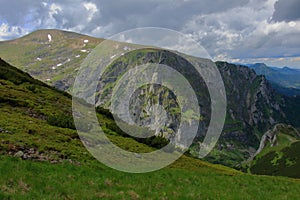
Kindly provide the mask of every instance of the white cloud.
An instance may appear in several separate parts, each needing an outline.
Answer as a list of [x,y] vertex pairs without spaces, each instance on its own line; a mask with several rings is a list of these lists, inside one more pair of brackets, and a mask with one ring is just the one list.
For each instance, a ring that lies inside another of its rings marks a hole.
[[6,23],[2,23],[0,26],[0,40],[4,40],[16,37],[19,37],[23,35],[28,33],[29,32],[20,27],[16,26],[10,26],[10,25]]
[[55,19],[55,15],[58,15],[61,11],[62,13],[62,7],[55,3],[51,3],[53,4],[47,5],[49,6],[49,10],[48,17],[44,19],[45,20],[40,22],[42,23],[49,27],[55,27],[57,24],[57,20]]
[[96,4],[89,2],[84,2],[83,4],[84,8],[88,11],[88,21],[90,22],[93,18],[95,14],[99,11]]
[[49,14],[53,16],[55,14],[57,14],[62,11],[62,7],[55,3],[52,3],[50,6],[50,10]]
[[292,21],[288,23],[290,27],[294,27],[298,24],[294,21]]
[[[297,0],[286,1],[280,0],[276,4],[277,0],[229,0],[225,1],[195,0],[153,0],[149,1],[131,0],[116,1],[106,0],[68,0],[64,1],[58,0],[44,1],[29,0],[25,1],[13,0],[8,1],[0,0],[1,4],[0,11],[0,21],[1,27],[0,40],[15,38],[25,34],[29,30],[48,28],[53,28],[73,31],[91,35],[98,37],[108,37],[114,34],[133,28],[150,26],[168,28],[188,34],[206,48],[209,53],[215,58],[220,58],[231,60],[242,59],[250,59],[266,57],[272,58],[283,57],[295,57],[300,56],[300,24],[298,10],[291,7],[291,2],[295,3]],[[15,8],[14,12],[10,12],[12,6]],[[289,9],[291,10],[293,15],[289,16]],[[280,5],[290,5],[286,7],[280,7]]]
[[274,58],[282,56],[295,56],[299,55],[300,41],[299,37],[300,33],[300,27],[298,22],[289,23],[285,22],[276,22],[269,20],[274,11],[274,0],[262,1],[253,0],[244,6],[234,8],[225,12],[194,16],[194,18],[188,22],[182,30],[184,33],[192,33],[194,38],[203,44],[203,45],[214,58],[216,60],[226,60],[234,62],[239,59],[246,59],[266,57]]

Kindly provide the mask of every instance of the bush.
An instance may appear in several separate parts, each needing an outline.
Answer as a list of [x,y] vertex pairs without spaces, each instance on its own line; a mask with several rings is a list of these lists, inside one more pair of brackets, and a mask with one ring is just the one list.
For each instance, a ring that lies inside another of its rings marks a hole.
[[[116,123],[115,121],[112,121],[108,123],[105,123],[105,127],[110,130],[124,137],[129,137],[139,142],[155,148],[159,149],[169,144],[169,140],[161,136],[154,136],[147,138],[139,138],[131,136],[126,133],[121,129],[119,127]],[[97,107],[96,110],[99,113],[106,116],[108,118],[114,120],[112,113],[107,109],[105,109],[101,107]],[[133,130],[135,127],[132,126]]]
[[113,115],[109,110],[102,107],[96,107],[96,112],[105,116],[108,118],[113,120],[114,119]]
[[34,93],[38,92],[36,90],[36,86],[32,84],[33,85],[30,85],[26,86],[26,88]]
[[69,115],[61,113],[61,114],[54,115],[48,116],[47,121],[49,125],[55,126],[63,128],[67,128],[76,130],[76,129],[73,118],[71,115]]

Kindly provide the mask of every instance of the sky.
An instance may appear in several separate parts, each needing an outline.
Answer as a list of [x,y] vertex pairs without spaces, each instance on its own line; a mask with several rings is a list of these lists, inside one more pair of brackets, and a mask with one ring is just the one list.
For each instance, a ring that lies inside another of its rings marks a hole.
[[300,0],[294,0],[178,0],[103,0],[46,0],[42,1],[36,0],[0,0],[0,40],[8,40],[17,38],[39,29],[59,29],[72,31],[97,37],[106,38],[123,31],[135,28],[146,27],[160,27],[175,30],[190,36],[205,48],[214,60],[220,60],[237,63],[255,63],[260,62],[279,67],[288,66],[300,69]]

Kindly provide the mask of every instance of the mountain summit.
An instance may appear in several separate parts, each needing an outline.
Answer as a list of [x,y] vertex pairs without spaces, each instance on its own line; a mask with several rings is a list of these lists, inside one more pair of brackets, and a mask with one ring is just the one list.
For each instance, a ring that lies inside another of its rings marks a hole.
[[96,47],[103,40],[84,35],[71,32],[56,30],[38,30],[23,37],[15,40],[0,42],[0,56],[5,60],[13,65],[30,74],[36,78],[59,89],[68,91],[73,82],[78,69],[82,61],[92,49]]

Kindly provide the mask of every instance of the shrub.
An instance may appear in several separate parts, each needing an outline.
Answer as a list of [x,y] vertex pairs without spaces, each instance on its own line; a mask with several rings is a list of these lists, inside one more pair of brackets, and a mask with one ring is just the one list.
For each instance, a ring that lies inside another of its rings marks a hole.
[[69,115],[61,113],[61,114],[54,115],[48,116],[47,121],[49,125],[55,126],[63,128],[67,128],[76,130],[76,129],[73,118],[71,115]]
[[109,110],[102,107],[97,107],[96,110],[96,112],[105,116],[110,119],[114,119],[113,115],[112,114]]

